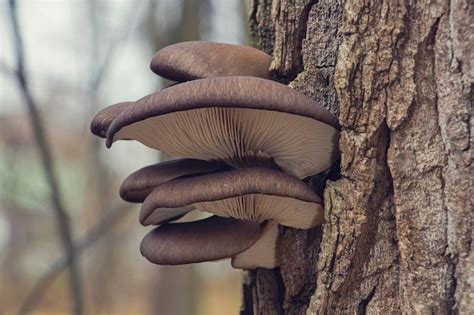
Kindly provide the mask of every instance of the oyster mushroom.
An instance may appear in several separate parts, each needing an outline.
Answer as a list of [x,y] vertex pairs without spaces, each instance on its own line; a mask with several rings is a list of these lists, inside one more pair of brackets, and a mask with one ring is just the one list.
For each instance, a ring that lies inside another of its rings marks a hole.
[[105,138],[109,127],[113,120],[125,109],[133,105],[135,102],[121,102],[104,108],[96,114],[91,122],[90,127],[91,132],[98,137]]
[[152,59],[150,67],[153,72],[167,79],[175,81],[181,82],[204,78],[228,76],[251,76],[271,79],[269,69],[271,61],[271,56],[259,50],[252,47],[220,43],[201,41],[191,41],[189,42],[182,42],[165,47],[159,50]]
[[263,161],[273,160],[283,171],[301,178],[318,173],[328,168],[337,159],[338,125],[336,118],[320,105],[304,95],[284,85],[268,80],[250,77],[220,77],[191,81],[173,86],[140,99],[133,106],[126,109],[115,118],[108,130],[106,143],[109,148],[114,141],[122,139],[134,139],[148,146],[165,152],[173,156],[206,160],[220,160],[236,167],[258,165]]
[[140,253],[152,263],[164,265],[172,265],[193,263],[217,260],[228,258],[246,250],[257,240],[261,233],[261,228],[259,224],[254,222],[212,216],[212,217],[197,221],[184,223],[170,223],[156,228],[146,235],[142,241],[140,247]]
[[177,159],[147,166],[140,169],[128,176],[121,184],[119,192],[122,199],[129,202],[143,202],[152,190],[161,184],[176,178],[200,175],[209,173],[227,168],[229,167],[223,163],[214,161],[207,161],[192,159]]
[[258,167],[254,167],[229,171],[225,171],[189,178],[175,179],[158,186],[146,197],[140,212],[140,222],[144,225],[159,224],[168,219],[183,213],[183,207],[193,206],[194,208],[220,216],[262,223],[267,220],[273,220],[285,226],[306,229],[322,224],[324,219],[320,198],[303,182],[295,177],[276,170]]
[[[337,146],[339,135],[339,126],[336,118],[324,108],[306,96],[284,85],[272,81],[269,70],[271,56],[249,47],[206,42],[186,42],[166,47],[157,52],[151,63],[151,68],[155,73],[179,83],[134,102],[126,102],[107,107],[97,114],[90,125],[93,134],[106,138],[107,147],[117,140],[137,140],[148,146],[184,159],[152,165],[139,170],[128,177],[121,186],[120,193],[124,200],[143,203],[140,214],[140,222],[145,225],[164,224],[150,232],[142,241],[141,252],[150,261],[159,264],[181,264],[232,258],[232,267],[246,269],[258,267],[273,268],[280,264],[276,250],[278,224],[306,229],[322,224],[324,219],[321,199],[300,179],[318,173],[328,168],[338,157]],[[184,223],[167,223],[195,209],[205,211],[216,215],[203,220]]]
[[[150,67],[152,71],[170,80],[177,81],[178,83],[193,80],[221,76],[253,76],[271,79],[269,71],[271,60],[271,56],[253,47],[220,43],[201,41],[189,41],[170,45],[159,50],[152,59]],[[105,137],[109,126],[113,119],[126,108],[133,105],[134,102],[123,102],[106,107],[98,112],[91,122],[91,133],[105,139]]]

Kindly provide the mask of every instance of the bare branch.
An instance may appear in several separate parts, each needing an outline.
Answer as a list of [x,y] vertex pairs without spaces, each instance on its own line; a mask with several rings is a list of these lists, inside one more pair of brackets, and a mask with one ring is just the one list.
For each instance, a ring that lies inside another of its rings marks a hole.
[[89,88],[93,97],[97,94],[100,88],[104,78],[111,65],[118,47],[119,47],[121,43],[125,41],[130,34],[132,27],[130,26],[135,25],[142,11],[140,5],[132,2],[130,9],[130,14],[127,16],[121,29],[118,29],[108,44],[107,49],[103,56],[100,58],[101,60],[96,66],[92,74]]
[[33,130],[34,137],[39,149],[46,178],[50,188],[50,196],[54,211],[56,222],[62,245],[68,261],[71,296],[73,300],[73,314],[80,315],[83,313],[82,295],[79,270],[74,251],[72,240],[72,235],[68,216],[61,199],[58,182],[54,170],[54,165],[41,117],[36,104],[29,87],[24,65],[25,61],[23,48],[23,44],[18,19],[15,0],[9,0],[9,9],[14,36],[14,40],[16,56],[16,77],[28,110]]
[[[76,254],[78,256],[83,253],[83,251],[90,247],[103,236],[127,213],[130,208],[129,205],[124,204],[106,212],[95,226],[82,238],[74,243],[73,247]],[[40,301],[50,286],[56,278],[64,269],[68,267],[68,260],[66,256],[64,256],[52,264],[49,270],[39,278],[25,299],[18,313],[19,315],[26,314]]]

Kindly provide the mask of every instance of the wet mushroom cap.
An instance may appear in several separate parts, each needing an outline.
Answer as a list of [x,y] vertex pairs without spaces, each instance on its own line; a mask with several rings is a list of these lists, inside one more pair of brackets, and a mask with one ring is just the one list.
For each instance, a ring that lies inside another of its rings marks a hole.
[[157,224],[177,214],[173,209],[181,211],[182,207],[192,206],[199,210],[215,214],[219,216],[261,222],[272,219],[283,225],[305,229],[322,224],[324,219],[320,198],[302,181],[281,171],[257,167],[248,168],[214,173],[190,178],[176,179],[160,185],[151,192],[145,200],[140,211],[140,223],[144,225]]
[[337,148],[339,135],[337,119],[320,105],[308,97],[284,85],[268,80],[249,77],[222,77],[186,82],[155,93],[138,100],[134,105],[123,112],[112,122],[107,135],[107,146],[120,139],[134,139],[150,147],[166,152],[172,156],[210,160],[221,160],[233,166],[247,166],[258,160],[272,159],[283,170],[300,178],[318,173],[328,168],[338,156]]
[[228,167],[224,163],[215,161],[207,161],[192,159],[178,159],[176,160],[163,162],[147,166],[138,170],[127,177],[122,183],[120,187],[120,195],[123,200],[130,202],[143,202],[152,190],[158,186],[170,180],[185,176],[189,176],[201,174],[205,174]]
[[122,103],[115,104],[104,108],[95,115],[91,122],[90,127],[91,132],[95,135],[102,138],[106,138],[106,135],[109,127],[113,120],[125,109],[133,105],[135,102],[120,102]]
[[280,264],[280,260],[277,251],[277,241],[279,232],[278,229],[278,223],[274,221],[268,221],[265,225],[259,239],[250,247],[246,250],[232,257],[231,263],[233,268],[248,270],[258,268],[265,268],[270,269],[278,267]]
[[271,61],[271,56],[255,48],[244,46],[211,42],[199,41],[191,41],[174,44],[163,48],[158,51],[153,58],[150,66],[151,70],[157,74],[170,80],[181,82],[205,78],[229,76],[249,76],[266,78],[271,79],[269,69]]
[[249,248],[259,237],[261,232],[261,228],[259,224],[254,222],[238,220],[214,216],[202,220],[184,223],[170,223],[156,228],[146,235],[142,241],[140,247],[141,254],[151,262],[156,264],[165,265],[172,265],[194,263],[217,260],[233,256]]

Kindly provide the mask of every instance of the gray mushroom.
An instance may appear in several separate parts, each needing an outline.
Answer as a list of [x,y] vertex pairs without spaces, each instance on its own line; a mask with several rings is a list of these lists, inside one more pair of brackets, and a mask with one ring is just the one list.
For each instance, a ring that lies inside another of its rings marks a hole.
[[151,262],[163,265],[172,265],[194,263],[208,261],[212,261],[231,257],[249,248],[259,237],[261,233],[261,228],[259,224],[254,222],[238,220],[214,216],[209,218],[197,221],[184,223],[170,223],[156,228],[146,235],[142,241],[140,248],[141,254]]
[[246,250],[232,257],[231,263],[233,268],[246,270],[258,268],[264,268],[271,269],[280,266],[281,262],[276,249],[277,248],[278,230],[278,223],[272,220],[266,223],[258,240],[250,247]]
[[[170,80],[176,81],[179,83],[192,80],[222,76],[253,76],[271,79],[269,71],[271,60],[271,56],[253,47],[220,43],[201,41],[190,41],[170,45],[159,50],[152,59],[150,67],[152,71]],[[133,102],[124,102],[105,107],[92,120],[90,129],[93,134],[105,139],[108,128],[113,119],[127,107],[133,105]]]
[[96,114],[91,122],[90,127],[91,132],[98,137],[105,138],[109,127],[113,120],[125,109],[133,105],[135,102],[120,102],[122,103],[115,104],[104,108]]
[[320,105],[304,95],[284,85],[268,80],[249,77],[221,77],[191,81],[173,86],[140,99],[114,119],[107,132],[107,146],[120,139],[135,139],[150,147],[166,152],[172,156],[208,160],[220,160],[236,167],[254,165],[259,165],[260,161],[273,160],[283,171],[301,178],[318,173],[330,166],[337,157],[338,125],[336,118]]
[[152,190],[158,186],[166,182],[176,178],[193,176],[205,174],[224,169],[229,167],[227,165],[221,162],[213,161],[207,161],[192,159],[179,159],[175,160],[163,162],[147,166],[138,170],[127,177],[122,183],[120,187],[120,195],[125,201],[132,202],[143,202]]
[[228,217],[261,223],[272,219],[285,226],[306,229],[322,224],[324,219],[320,198],[302,181],[292,176],[276,170],[258,167],[253,167],[229,171],[225,171],[189,178],[175,179],[160,185],[151,192],[145,200],[140,211],[140,222],[144,225],[159,224],[181,212],[183,207],[192,206],[199,210],[215,214],[222,217]]
[[[304,95],[284,85],[271,81],[269,69],[271,57],[263,52],[250,47],[207,42],[185,42],[166,47],[157,52],[151,63],[151,69],[156,73],[171,80],[182,82],[147,96],[135,102],[125,102],[110,106],[100,111],[91,122],[91,133],[106,138],[107,147],[117,140],[136,140],[150,147],[184,159],[151,165],[141,169],[130,175],[121,185],[120,195],[126,201],[143,203],[140,213],[140,222],[144,225],[164,224],[152,230],[143,240],[140,249],[143,256],[155,264],[182,264],[231,258],[233,268],[252,269],[257,267],[274,268],[280,264],[277,253],[278,224],[296,228],[306,229],[322,224],[324,219],[321,199],[300,179],[320,172],[328,168],[338,157],[339,126],[336,118],[323,107]],[[167,223],[195,209],[215,215],[204,220],[182,223]]]
[[170,80],[181,82],[204,78],[228,76],[251,76],[271,79],[269,69],[271,61],[271,56],[259,50],[252,47],[203,41],[191,41],[189,42],[182,42],[168,46],[159,50],[152,59],[150,67],[153,72]]

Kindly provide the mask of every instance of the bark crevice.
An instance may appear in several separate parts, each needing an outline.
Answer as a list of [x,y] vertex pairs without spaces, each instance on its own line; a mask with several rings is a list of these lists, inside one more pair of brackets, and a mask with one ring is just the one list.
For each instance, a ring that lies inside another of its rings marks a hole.
[[[316,179],[314,187],[324,187],[325,225],[318,233],[287,230],[282,231],[285,262],[280,270],[284,286],[283,309],[285,314],[300,314],[306,310],[301,304],[310,288],[315,288],[306,313],[387,313],[392,314],[468,312],[474,303],[474,258],[472,254],[472,215],[473,200],[471,172],[472,112],[474,77],[472,62],[474,58],[474,9],[468,0],[403,2],[383,1],[379,2],[320,0],[311,4],[307,16],[305,34],[300,44],[291,37],[285,41],[285,35],[303,27],[295,18],[302,9],[297,5],[311,1],[258,1],[253,4],[267,8],[296,3],[295,7],[287,8],[284,14],[270,16],[274,30],[274,64],[278,65],[277,78],[298,63],[303,66],[289,85],[319,102],[339,117],[341,128],[340,147],[341,155],[339,175],[324,184],[324,177]],[[300,53],[301,59],[295,58]]]

